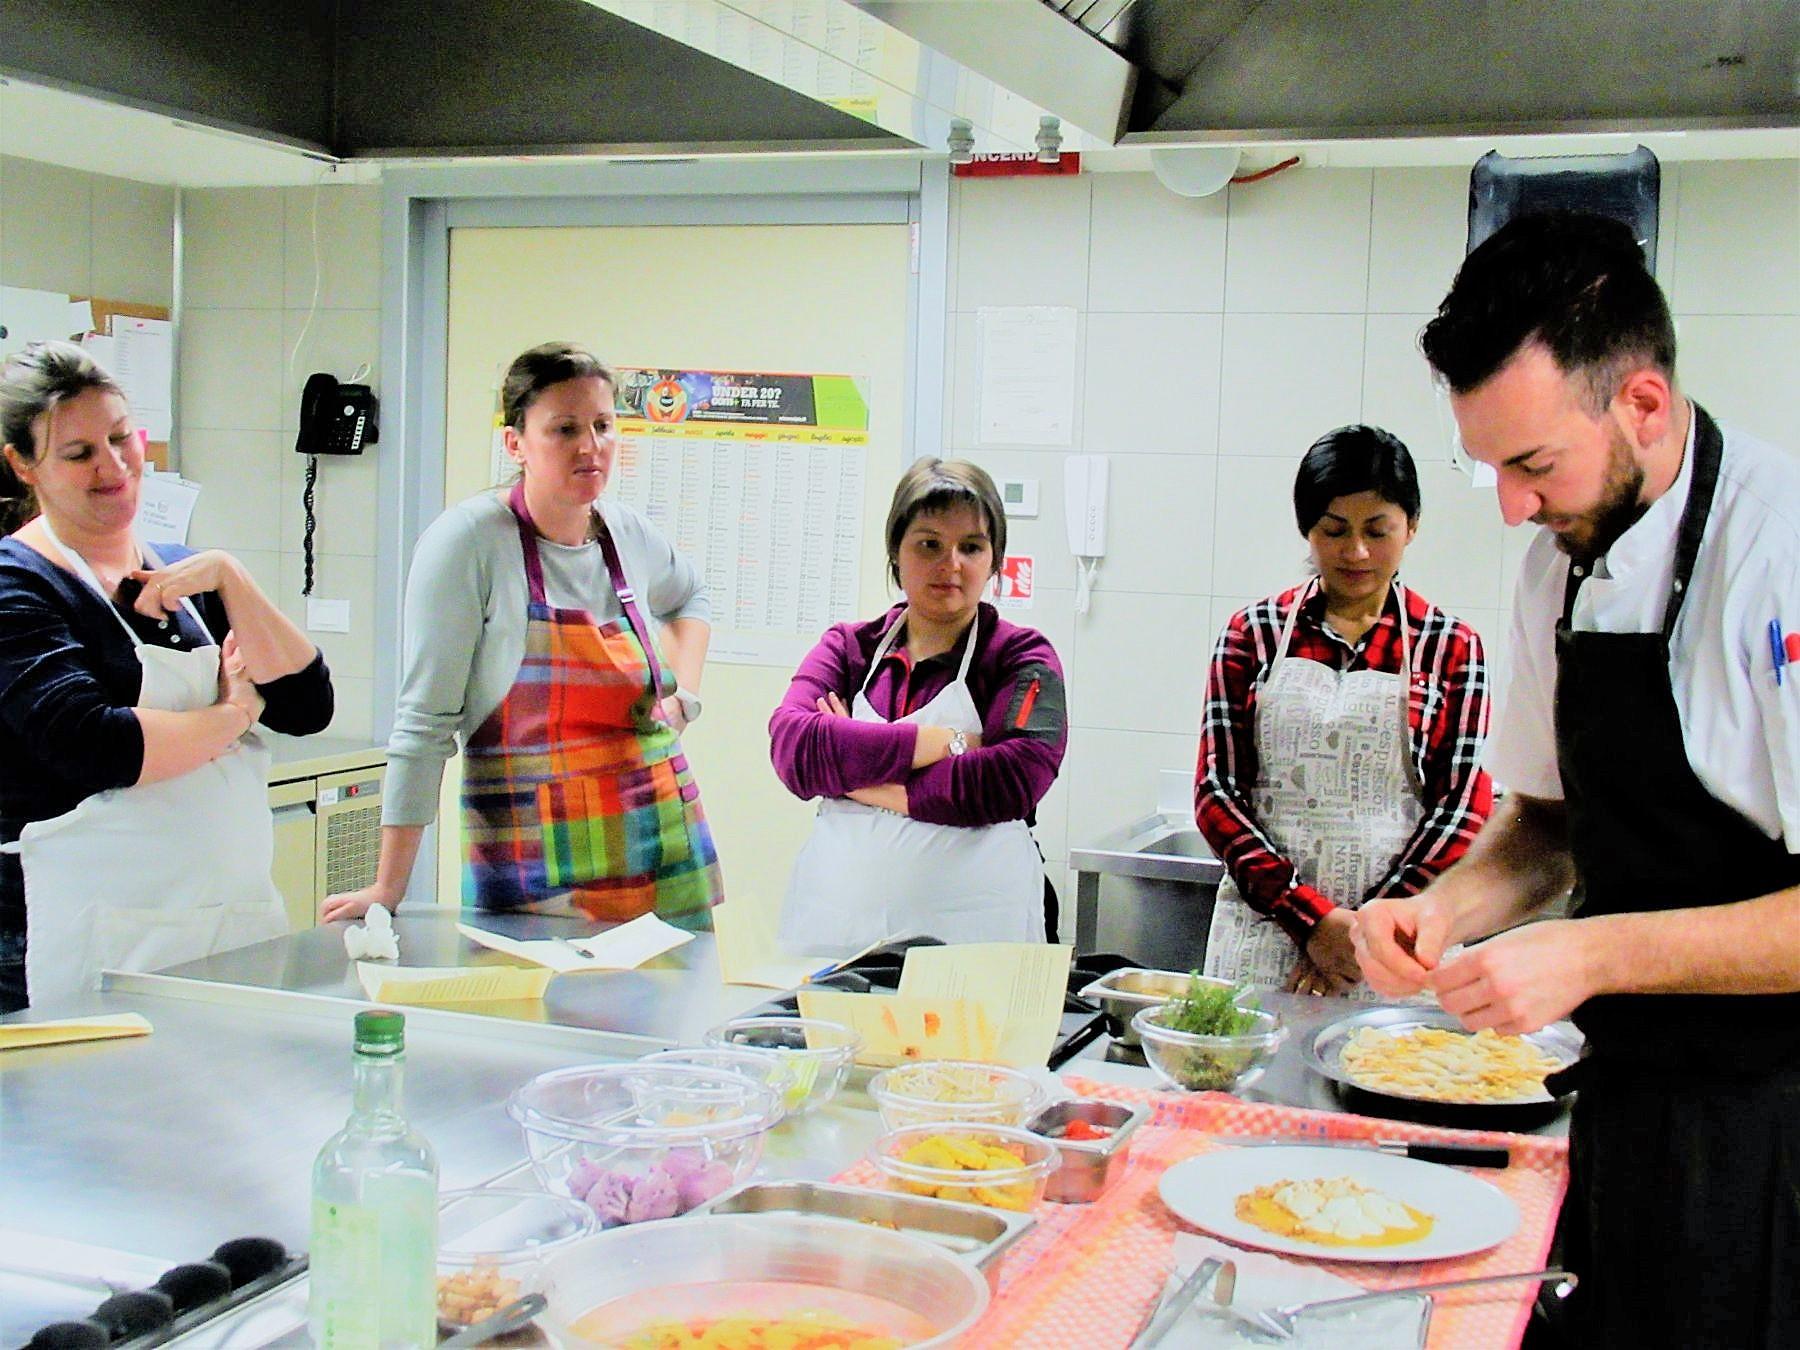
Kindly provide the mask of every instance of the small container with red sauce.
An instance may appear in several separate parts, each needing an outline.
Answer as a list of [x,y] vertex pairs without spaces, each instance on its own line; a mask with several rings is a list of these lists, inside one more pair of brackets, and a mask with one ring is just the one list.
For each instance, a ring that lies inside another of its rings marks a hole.
[[1061,1203],[1089,1203],[1097,1199],[1127,1165],[1131,1134],[1149,1118],[1149,1110],[1096,1099],[1073,1098],[1049,1104],[1026,1121],[1026,1130],[1056,1142],[1062,1160],[1059,1169],[1050,1176],[1044,1198]]

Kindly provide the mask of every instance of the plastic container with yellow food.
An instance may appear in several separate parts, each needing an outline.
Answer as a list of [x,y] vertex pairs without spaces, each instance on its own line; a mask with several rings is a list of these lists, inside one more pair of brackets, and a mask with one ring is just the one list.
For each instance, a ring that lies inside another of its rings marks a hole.
[[891,1131],[877,1139],[868,1156],[891,1188],[911,1194],[1017,1211],[1028,1210],[1042,1199],[1049,1177],[1061,1162],[1055,1143],[1022,1130],[1008,1127],[935,1124],[911,1126]]

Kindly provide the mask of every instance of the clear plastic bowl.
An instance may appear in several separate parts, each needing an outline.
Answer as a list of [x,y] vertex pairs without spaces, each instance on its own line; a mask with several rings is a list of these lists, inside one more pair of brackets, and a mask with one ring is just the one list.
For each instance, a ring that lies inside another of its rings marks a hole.
[[1184,1090],[1237,1092],[1259,1078],[1286,1037],[1286,1031],[1275,1014],[1247,1009],[1242,1011],[1256,1020],[1255,1029],[1243,1035],[1227,1036],[1196,1035],[1167,1028],[1161,1022],[1166,1006],[1141,1010],[1131,1019],[1150,1067],[1165,1083]]
[[[990,1296],[986,1280],[972,1264],[920,1238],[848,1220],[821,1216],[774,1214],[697,1215],[677,1223],[661,1223],[597,1234],[558,1252],[542,1269],[537,1287],[549,1301],[540,1320],[565,1350],[617,1344],[652,1318],[688,1322],[744,1312],[776,1317],[847,1307],[850,1320],[878,1331],[889,1317],[906,1324],[903,1341],[917,1350],[936,1350],[955,1345],[985,1312]],[[592,1340],[575,1329],[578,1322],[603,1308],[604,1330]]]
[[830,1100],[837,1093],[862,1042],[855,1032],[840,1023],[814,1018],[769,1016],[734,1019],[705,1033],[708,1046],[745,1051],[763,1057],[771,1065],[773,1076],[766,1081],[779,1092],[789,1115],[803,1115]]
[[1024,1073],[1000,1065],[948,1060],[900,1064],[874,1075],[867,1089],[880,1114],[884,1127],[892,1131],[913,1124],[960,1121],[1007,1126],[1019,1125],[1043,1105],[1046,1095],[1038,1083]]
[[527,1291],[544,1257],[592,1233],[597,1223],[593,1211],[580,1201],[540,1191],[488,1188],[444,1192],[440,1197],[437,1272],[439,1322],[459,1328],[490,1314]]
[[771,1057],[732,1047],[703,1046],[699,1047],[682,1047],[648,1054],[638,1062],[648,1064],[673,1064],[733,1072],[762,1083],[777,1093],[779,1103],[785,1073],[783,1065]]
[[565,1068],[540,1075],[512,1093],[506,1111],[520,1125],[532,1170],[546,1190],[586,1202],[603,1228],[683,1214],[748,1177],[760,1160],[765,1132],[783,1117],[777,1094],[764,1084],[730,1069],[643,1061],[625,1064]]
[[[1054,1142],[1020,1129],[955,1122],[941,1122],[892,1130],[877,1139],[868,1156],[892,1189],[911,1194],[1016,1211],[1028,1211],[1042,1199],[1050,1176],[1060,1166],[1060,1152]],[[991,1162],[995,1150],[1013,1155],[1015,1166],[982,1168],[972,1164],[985,1153]]]

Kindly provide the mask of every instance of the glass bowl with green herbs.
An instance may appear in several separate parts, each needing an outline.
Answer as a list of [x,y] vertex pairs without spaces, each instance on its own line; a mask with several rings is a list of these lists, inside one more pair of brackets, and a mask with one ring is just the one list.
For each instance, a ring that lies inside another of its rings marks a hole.
[[1287,1034],[1276,1015],[1246,1005],[1244,988],[1225,986],[1195,975],[1185,993],[1158,1007],[1142,1009],[1131,1019],[1150,1066],[1165,1083],[1187,1090],[1236,1092],[1250,1084],[1261,1075]]

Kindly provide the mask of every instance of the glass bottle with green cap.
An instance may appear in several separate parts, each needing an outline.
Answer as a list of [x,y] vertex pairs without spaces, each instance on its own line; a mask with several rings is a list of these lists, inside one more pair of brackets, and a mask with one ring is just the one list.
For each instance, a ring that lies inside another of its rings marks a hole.
[[357,1013],[355,1021],[353,1106],[345,1126],[321,1148],[312,1174],[309,1324],[314,1346],[364,1350],[426,1350],[436,1344],[436,1238],[438,1167],[432,1148],[401,1113],[405,1017],[396,1011],[378,1010]]

